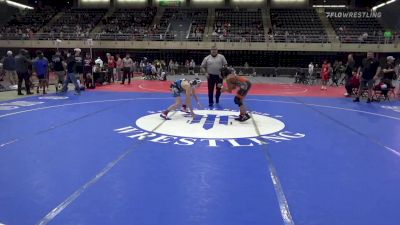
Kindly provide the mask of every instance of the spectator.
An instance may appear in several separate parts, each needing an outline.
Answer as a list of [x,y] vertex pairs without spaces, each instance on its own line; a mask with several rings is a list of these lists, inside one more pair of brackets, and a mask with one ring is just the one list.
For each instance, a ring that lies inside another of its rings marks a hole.
[[179,64],[176,60],[174,66],[175,73],[178,73],[179,69]]
[[67,54],[66,64],[67,62],[67,75],[65,80],[64,81],[63,86],[61,92],[65,94],[68,89],[68,86],[69,82],[73,83],[75,87],[75,95],[80,95],[80,86],[78,85],[77,78],[75,73],[76,69],[76,65],[75,55],[74,55],[69,52]]
[[119,54],[117,54],[116,57],[117,77],[117,81],[121,81],[122,77],[123,69],[123,63],[122,59],[121,59]]
[[103,70],[104,63],[99,56],[95,61],[95,64],[99,64],[101,70],[102,68]]
[[216,96],[215,103],[219,105],[219,99],[221,94],[221,90],[220,86],[221,86],[223,81],[222,80],[220,76],[220,72],[223,67],[227,66],[227,62],[224,56],[220,54],[218,54],[218,50],[215,46],[211,50],[211,54],[204,58],[203,62],[201,63],[201,67],[206,73],[208,84],[209,107],[212,107],[214,103],[213,94],[214,96],[214,88],[216,88]]
[[327,61],[328,60],[325,60],[322,66],[321,71],[321,81],[322,83],[321,90],[327,90],[327,83],[329,79],[330,70],[330,66]]
[[381,88],[382,94],[384,94],[384,96],[387,96],[389,90],[393,88],[394,88],[394,86],[392,82],[394,80],[396,80],[395,63],[395,58],[392,56],[388,56],[385,65],[384,65],[382,70],[383,74],[382,75],[381,84],[383,84],[387,87],[385,88]]
[[174,75],[175,75],[174,66],[175,65],[172,59],[171,61],[170,59],[169,64],[169,69],[171,74]]
[[110,83],[115,81],[114,76],[114,72],[116,67],[116,63],[113,56],[109,53],[107,53],[107,82]]
[[188,60],[185,61],[185,66],[189,74],[189,65],[190,61]]
[[96,83],[103,83],[104,79],[104,77],[102,77],[102,71],[99,63],[98,63],[94,65],[93,68],[92,73],[93,71],[93,88],[95,88]]
[[123,84],[125,83],[125,79],[128,78],[128,84],[132,83],[131,82],[131,71],[133,66],[133,62],[131,58],[130,59],[130,54],[126,54],[126,56],[123,60],[123,76],[121,84]]
[[189,64],[189,72],[188,70],[189,74],[190,75],[194,75],[195,74],[194,71],[195,66],[195,62],[192,58]]
[[308,73],[310,77],[312,77],[314,70],[314,66],[313,62],[310,62],[309,66],[308,64]]
[[80,84],[84,85],[85,81],[83,74],[83,58],[81,54],[81,49],[79,48],[75,48],[74,51],[74,56],[75,62],[74,67],[74,71],[77,77],[80,81]]
[[33,94],[30,90],[30,80],[29,67],[32,63],[32,61],[28,59],[28,53],[25,49],[21,49],[20,52],[15,58],[16,71],[18,76],[18,95],[23,95],[22,90],[22,84],[23,80],[25,82],[25,86],[26,94],[29,95]]
[[141,60],[139,66],[140,67],[140,71],[144,73],[144,69],[146,65],[146,60],[148,59],[145,58]]
[[390,31],[385,31],[384,34],[385,44],[389,43],[389,42],[392,38],[392,32]]
[[42,51],[37,51],[36,55],[37,55],[33,62],[33,68],[34,72],[38,78],[39,80],[39,84],[37,88],[37,91],[38,95],[41,87],[44,95],[45,93],[46,95],[46,90],[48,79],[47,80],[49,69],[49,62],[47,58],[45,57],[44,56]]
[[155,64],[149,63],[151,70],[151,75],[153,78],[154,80],[157,76],[157,70]]
[[350,54],[349,53],[348,58],[346,65],[345,72],[344,70],[345,76],[345,85],[346,91],[345,96],[347,97],[351,96],[353,87],[352,84],[353,72],[355,69],[355,62],[352,54]]
[[12,51],[7,51],[7,55],[4,59],[2,63],[3,63],[3,68],[5,72],[6,79],[8,80],[10,85],[13,86],[18,84],[18,77],[16,71],[16,64],[15,59],[13,56],[13,55]]
[[92,74],[93,68],[93,61],[91,57],[90,53],[86,53],[84,60],[83,64],[84,62],[83,74],[85,82],[86,89],[87,88],[92,88],[94,79],[93,78]]
[[65,72],[66,68],[65,63],[61,55],[61,51],[57,51],[55,55],[52,58],[52,67],[55,73],[55,84],[56,92],[58,92],[58,90],[62,88],[62,85],[64,81],[65,77]]
[[374,82],[377,78],[381,71],[381,68],[378,61],[374,58],[374,53],[370,52],[367,53],[367,58],[363,59],[362,66],[362,72],[360,82],[360,86],[358,91],[357,96],[353,101],[354,102],[358,102],[360,101],[360,97],[365,87],[369,88],[368,89],[368,96],[367,103],[373,102],[372,101],[372,89],[373,91]]

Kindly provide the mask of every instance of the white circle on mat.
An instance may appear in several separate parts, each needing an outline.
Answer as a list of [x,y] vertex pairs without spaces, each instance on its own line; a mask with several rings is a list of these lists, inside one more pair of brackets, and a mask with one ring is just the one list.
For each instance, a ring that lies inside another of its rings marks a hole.
[[[184,137],[214,139],[239,138],[246,138],[259,136],[251,119],[244,122],[239,122],[234,120],[238,113],[236,112],[217,110],[196,110],[195,113],[199,116],[194,119],[187,114],[182,112],[177,112],[172,116],[170,120],[165,121],[154,133],[157,133],[171,136]],[[284,129],[285,125],[283,122],[275,118],[257,114],[252,114],[261,135],[266,135],[278,132]],[[136,125],[141,129],[150,132],[160,124],[160,120],[162,120],[159,113],[154,113],[140,118],[136,121]]]

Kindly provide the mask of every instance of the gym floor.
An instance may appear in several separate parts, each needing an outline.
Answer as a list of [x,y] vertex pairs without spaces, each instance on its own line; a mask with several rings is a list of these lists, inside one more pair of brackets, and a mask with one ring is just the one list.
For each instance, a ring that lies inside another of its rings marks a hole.
[[168,90],[169,82],[136,80],[129,86],[116,84],[96,88],[76,96],[71,92],[61,96],[53,93],[15,99],[16,92],[0,93],[2,100],[0,107],[0,224],[11,225],[53,224],[58,225],[108,225],[112,224],[151,225],[186,225],[190,224],[225,225],[379,225],[400,225],[400,175],[400,101],[394,100],[369,104],[352,102],[350,98],[343,98],[343,87],[320,91],[318,86],[295,85],[277,78],[252,78],[254,85],[245,101],[253,118],[241,124],[232,118],[239,112],[232,95],[222,94],[220,105],[207,109],[206,82],[199,90],[202,107],[197,109],[198,118],[193,119],[178,111],[171,114],[172,120],[163,121],[158,114],[175,101]]

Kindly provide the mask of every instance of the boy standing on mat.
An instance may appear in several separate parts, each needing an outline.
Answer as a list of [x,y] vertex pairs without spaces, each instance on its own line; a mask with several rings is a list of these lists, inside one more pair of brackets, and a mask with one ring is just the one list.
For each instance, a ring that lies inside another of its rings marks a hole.
[[65,63],[60,51],[57,51],[55,55],[52,58],[52,67],[54,71],[55,75],[55,84],[56,92],[58,92],[62,87],[65,77],[65,69],[66,71]]
[[193,79],[195,80],[188,81],[190,80],[181,79],[177,80],[170,85],[172,93],[175,98],[175,103],[172,105],[168,107],[168,109],[161,113],[160,116],[161,117],[167,120],[169,120],[168,113],[178,108],[182,105],[181,93],[185,93],[185,98],[186,96],[184,107],[189,109],[189,111],[192,117],[195,117],[196,115],[193,110],[193,108],[191,102],[191,97],[192,95],[195,99],[199,107],[201,107],[198,97],[196,94],[195,89],[199,87],[202,81],[198,78]]
[[62,91],[60,92],[64,93],[67,91],[69,82],[73,83],[75,87],[75,95],[80,95],[80,88],[78,84],[76,75],[75,74],[75,69],[76,63],[75,56],[70,53],[67,53],[67,60],[66,58],[67,66],[67,74],[63,84]]
[[251,118],[249,114],[248,115],[247,110],[244,104],[244,99],[249,91],[251,87],[251,82],[247,79],[244,77],[239,76],[234,73],[231,69],[225,67],[221,69],[221,75],[222,79],[226,79],[227,88],[222,85],[224,84],[220,84],[221,91],[223,92],[227,91],[227,92],[231,93],[233,89],[239,88],[236,95],[234,99],[234,103],[238,105],[240,110],[240,114],[238,118],[234,119],[241,122],[243,122]]
[[38,78],[39,80],[39,84],[37,88],[37,92],[39,95],[39,91],[41,87],[43,90],[43,94],[46,94],[45,88],[46,90],[48,80],[47,80],[49,65],[49,63],[46,57],[44,57],[43,52],[39,51],[36,52],[37,57],[36,58],[33,62],[33,66],[34,72]]

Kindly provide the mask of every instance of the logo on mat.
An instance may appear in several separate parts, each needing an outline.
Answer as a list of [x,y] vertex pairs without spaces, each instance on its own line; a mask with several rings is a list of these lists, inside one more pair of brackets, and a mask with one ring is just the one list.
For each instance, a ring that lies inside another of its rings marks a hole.
[[129,138],[140,140],[144,140],[162,144],[189,145],[201,144],[213,147],[228,145],[235,147],[247,147],[272,143],[277,143],[305,137],[305,134],[294,132],[286,131],[284,122],[280,121],[281,116],[272,116],[265,113],[252,112],[253,118],[244,122],[240,122],[235,120],[238,114],[236,111],[222,110],[197,110],[194,112],[198,115],[194,118],[183,112],[177,112],[171,116],[171,120],[163,121],[160,117],[160,112],[148,112],[151,114],[138,118],[134,125],[122,127],[114,130],[115,132],[125,135]]
[[396,112],[400,112],[400,106],[381,106],[382,108],[395,111]]

